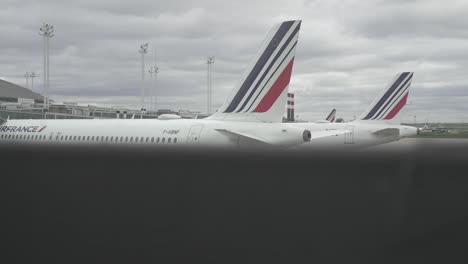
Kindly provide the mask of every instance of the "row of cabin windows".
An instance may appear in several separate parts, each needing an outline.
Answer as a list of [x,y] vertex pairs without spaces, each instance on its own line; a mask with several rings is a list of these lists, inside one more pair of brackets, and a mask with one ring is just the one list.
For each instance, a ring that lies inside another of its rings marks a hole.
[[[156,137],[131,137],[125,136],[127,137],[101,136],[76,136],[60,135],[56,135],[54,140],[67,141],[93,141],[100,142],[98,141],[105,142],[129,142],[152,143],[166,143],[166,137],[159,138],[161,137],[154,138]],[[5,135],[1,134],[0,139],[6,139],[29,140],[46,140],[46,135]],[[177,143],[177,138],[167,138],[167,143]],[[54,138],[51,134],[48,140],[53,140]]]
[[46,135],[21,135],[15,134],[17,135],[13,135],[9,134],[11,135],[2,135],[1,134],[0,139],[11,139],[28,140],[44,140],[46,139]]

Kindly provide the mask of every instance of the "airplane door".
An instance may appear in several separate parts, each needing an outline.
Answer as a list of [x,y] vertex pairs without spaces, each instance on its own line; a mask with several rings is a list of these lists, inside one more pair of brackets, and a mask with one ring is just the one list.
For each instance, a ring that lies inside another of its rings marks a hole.
[[348,133],[344,134],[344,144],[354,144],[354,126],[346,126],[345,129],[351,131]]
[[50,132],[47,136],[47,140],[51,142],[49,143],[55,144],[56,142],[56,136],[54,132]]
[[188,135],[187,142],[189,144],[199,144],[200,138],[200,134],[203,127],[203,125],[195,125],[191,127]]

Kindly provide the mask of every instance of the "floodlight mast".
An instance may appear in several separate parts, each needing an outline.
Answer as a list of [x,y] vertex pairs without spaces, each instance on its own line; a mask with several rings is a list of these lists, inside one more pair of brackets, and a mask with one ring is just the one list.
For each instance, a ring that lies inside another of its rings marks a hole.
[[50,33],[48,38],[47,39],[47,92],[48,90],[47,104],[48,110],[50,106],[49,90],[50,88],[50,54],[49,39],[53,37],[54,35],[54,30],[53,26],[50,26]]
[[[150,89],[150,110],[155,111],[157,110],[156,105],[156,96],[154,90],[157,79],[157,75],[159,71],[159,68],[155,65],[156,66],[151,66],[149,71],[148,72],[150,73],[152,82],[152,86]],[[153,73],[154,75],[154,80],[153,77]]]
[[155,64],[154,68],[155,80],[154,78],[155,82],[154,89],[155,89],[154,100],[154,106],[156,112],[157,110],[157,93],[158,95],[157,90],[157,78],[159,71],[159,66],[158,68]]
[[144,95],[145,97],[144,88],[145,69],[144,62],[144,56],[148,51],[148,43],[145,43],[140,46],[139,54],[140,52],[141,56],[141,64],[142,62],[141,68],[142,72],[141,81],[141,110],[143,114],[144,108]]
[[154,105],[154,111],[157,112],[157,92],[156,88],[157,82],[157,76],[159,72],[159,69],[156,63],[156,47],[154,50],[154,65],[152,68],[154,74],[154,78],[151,89],[150,88],[151,94],[151,96],[150,96],[152,104],[152,108]]
[[29,76],[30,78],[29,72],[26,72],[24,75],[24,76],[26,79],[26,88],[30,89],[29,88]]
[[31,91],[33,91],[34,87],[34,81],[33,83],[35,76],[36,78],[36,75],[33,71],[29,76],[31,77]]
[[211,112],[211,88],[212,83],[211,72],[212,66],[211,66],[215,61],[215,56],[211,56],[213,57],[207,57],[206,63],[207,65],[207,114],[210,114]]
[[40,32],[39,34],[43,36],[43,108],[44,110],[47,109],[47,71],[47,58],[46,53],[47,55],[46,46],[47,32],[47,28],[45,24],[40,28]]
[[49,79],[49,39],[53,37],[54,35],[54,28],[52,25],[45,23],[44,22],[42,26],[41,26],[39,34],[43,36],[44,40],[44,97],[44,109],[49,109],[49,100],[48,96],[49,84],[50,77]]
[[150,111],[154,110],[153,109],[153,97],[152,99],[153,93],[152,88],[154,85],[153,72],[154,74],[154,67],[153,69],[152,65],[148,71],[149,74],[150,72],[150,77],[152,81],[153,86],[149,89],[150,103]]

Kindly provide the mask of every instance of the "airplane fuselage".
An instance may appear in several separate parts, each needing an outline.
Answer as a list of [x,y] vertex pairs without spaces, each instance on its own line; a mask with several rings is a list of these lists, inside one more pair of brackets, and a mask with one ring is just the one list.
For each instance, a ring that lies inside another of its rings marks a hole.
[[[416,128],[397,125],[369,124],[364,122],[336,123],[274,123],[246,122],[193,119],[158,120],[150,119],[133,119],[129,120],[117,119],[109,119],[75,120],[9,120],[0,127],[0,142],[19,143],[70,144],[135,145],[168,146],[187,146],[191,145],[206,146],[244,146],[248,147],[265,145],[287,147],[295,146],[302,148],[330,148],[340,146],[348,148],[364,147],[381,144],[397,140],[403,137],[416,134]],[[315,139],[308,142],[304,138],[304,131],[310,131],[314,139],[314,133],[322,131],[344,130],[348,129],[349,133]],[[389,129],[391,133],[381,135],[375,132]]]
[[[11,120],[3,124],[0,128],[0,142],[21,143],[68,144],[110,144],[114,145],[135,144],[161,146],[200,145],[204,146],[217,145],[223,146],[262,145],[266,143],[270,145],[285,146],[299,144],[304,142],[302,134],[304,129],[289,127],[282,123],[238,122],[230,122],[214,120],[182,119],[166,120],[144,119],[104,119],[80,120],[75,119],[71,120]],[[248,135],[256,135],[256,138],[249,138]],[[232,130],[242,135],[231,133]]]

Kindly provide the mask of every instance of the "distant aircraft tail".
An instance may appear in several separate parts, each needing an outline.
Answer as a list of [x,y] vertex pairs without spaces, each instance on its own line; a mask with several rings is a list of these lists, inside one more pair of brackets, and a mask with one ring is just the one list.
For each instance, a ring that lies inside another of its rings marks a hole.
[[300,20],[284,21],[272,29],[267,36],[256,58],[248,68],[240,82],[238,88],[233,89],[230,95],[222,106],[218,111],[206,119],[223,120],[275,122],[281,122],[286,104],[288,88],[291,77],[295,53],[301,21]]
[[369,121],[379,121],[389,123],[396,123],[395,118],[401,110],[406,104],[409,92],[409,88],[411,84],[414,72],[404,72],[402,73],[396,74],[394,78],[390,84],[384,89],[383,89],[370,106],[361,116],[358,120]]
[[336,113],[336,109],[333,109],[326,119],[328,121],[331,123],[333,123],[335,120]]

